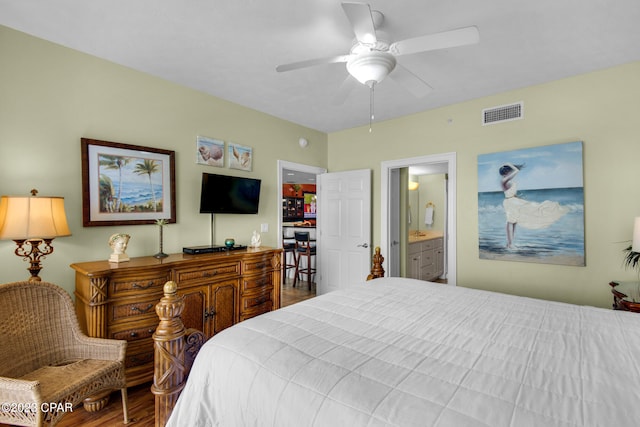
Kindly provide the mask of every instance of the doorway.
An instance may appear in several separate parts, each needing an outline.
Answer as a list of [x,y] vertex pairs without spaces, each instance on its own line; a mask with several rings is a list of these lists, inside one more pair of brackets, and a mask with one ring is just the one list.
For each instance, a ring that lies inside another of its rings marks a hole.
[[[317,180],[317,176],[328,171],[324,168],[278,160],[278,182],[277,186],[278,190],[278,222],[277,228],[278,232],[278,247],[282,248],[284,242],[283,235],[292,235],[294,228],[290,225],[299,221],[289,215],[287,218],[283,212],[283,205],[292,200],[287,200],[288,194],[292,189],[288,187],[300,188],[297,192],[303,205],[305,195],[303,189],[311,185],[315,188]],[[292,287],[292,277],[293,271],[286,270],[288,278],[284,276],[281,282],[282,295],[290,299],[294,302],[311,296],[315,296],[314,288],[312,288],[313,294],[309,295],[308,289],[304,281],[295,288]],[[309,228],[305,228],[304,231],[308,231],[312,234],[314,239],[318,229],[317,222],[313,219],[314,226]],[[288,262],[285,258],[282,262],[291,264],[293,254],[284,254],[290,258]],[[320,265],[320,255],[316,253],[315,260],[316,266]],[[299,222],[305,222],[304,214],[303,212]],[[306,220],[311,223],[311,218]],[[284,190],[287,187],[286,194]],[[306,278],[303,274],[302,278]],[[284,282],[286,286],[282,284]]]
[[456,153],[445,153],[443,154],[426,156],[381,162],[381,247],[385,254],[387,262],[386,268],[388,276],[400,276],[402,263],[406,262],[401,250],[402,242],[406,242],[408,238],[401,238],[400,233],[406,233],[407,227],[402,226],[404,222],[400,215],[405,211],[400,208],[401,198],[394,195],[402,193],[400,186],[403,181],[400,172],[404,169],[419,167],[424,170],[446,175],[447,188],[445,201],[446,209],[444,231],[444,245],[445,263],[447,270],[447,284],[456,286],[456,157]]

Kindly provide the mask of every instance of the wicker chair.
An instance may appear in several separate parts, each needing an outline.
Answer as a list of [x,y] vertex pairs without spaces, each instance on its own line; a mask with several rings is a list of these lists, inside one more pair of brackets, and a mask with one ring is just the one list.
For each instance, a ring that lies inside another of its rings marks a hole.
[[43,282],[16,282],[0,285],[0,378],[0,401],[3,405],[0,415],[0,422],[13,425],[30,426],[55,425],[64,414],[90,396],[110,390],[121,389],[124,423],[128,423],[126,384],[124,370],[124,359],[127,341],[91,338],[82,333],[69,294],[59,286]]

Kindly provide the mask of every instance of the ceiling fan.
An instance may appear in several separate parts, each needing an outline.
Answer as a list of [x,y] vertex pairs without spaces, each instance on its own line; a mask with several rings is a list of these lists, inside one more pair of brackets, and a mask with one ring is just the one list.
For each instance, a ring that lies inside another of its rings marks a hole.
[[397,62],[396,58],[405,55],[478,43],[479,35],[477,27],[473,26],[391,42],[387,38],[385,32],[379,29],[385,17],[381,12],[371,9],[368,3],[342,2],[343,9],[352,26],[356,39],[348,54],[302,61],[277,66],[276,71],[283,72],[331,63],[345,63],[349,75],[340,88],[334,101],[339,104],[345,100],[353,87],[353,78],[371,89],[371,107],[373,111],[373,88],[388,76],[417,97],[426,96],[432,89],[428,84]]

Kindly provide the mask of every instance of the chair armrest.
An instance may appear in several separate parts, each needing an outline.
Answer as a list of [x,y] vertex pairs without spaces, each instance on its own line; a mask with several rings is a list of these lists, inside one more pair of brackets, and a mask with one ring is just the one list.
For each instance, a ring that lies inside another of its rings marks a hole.
[[125,357],[127,341],[111,339],[89,337],[83,334],[76,334],[72,350],[69,356],[72,358],[95,359],[103,360],[124,361]]
[[35,402],[40,403],[40,385],[39,381],[34,381],[22,380],[5,377],[0,377],[0,400],[2,403]]
[[2,402],[2,408],[0,411],[0,423],[4,423],[8,425],[41,425],[37,423],[42,422],[42,399],[39,381],[34,381],[22,380],[5,377],[0,377],[0,402]]

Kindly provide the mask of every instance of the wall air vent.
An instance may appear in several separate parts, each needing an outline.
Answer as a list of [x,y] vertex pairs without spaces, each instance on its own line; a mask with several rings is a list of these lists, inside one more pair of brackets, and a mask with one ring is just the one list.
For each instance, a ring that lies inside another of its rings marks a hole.
[[487,108],[482,110],[482,126],[486,125],[522,119],[523,117],[523,102],[519,102],[513,104],[497,106],[498,107]]

